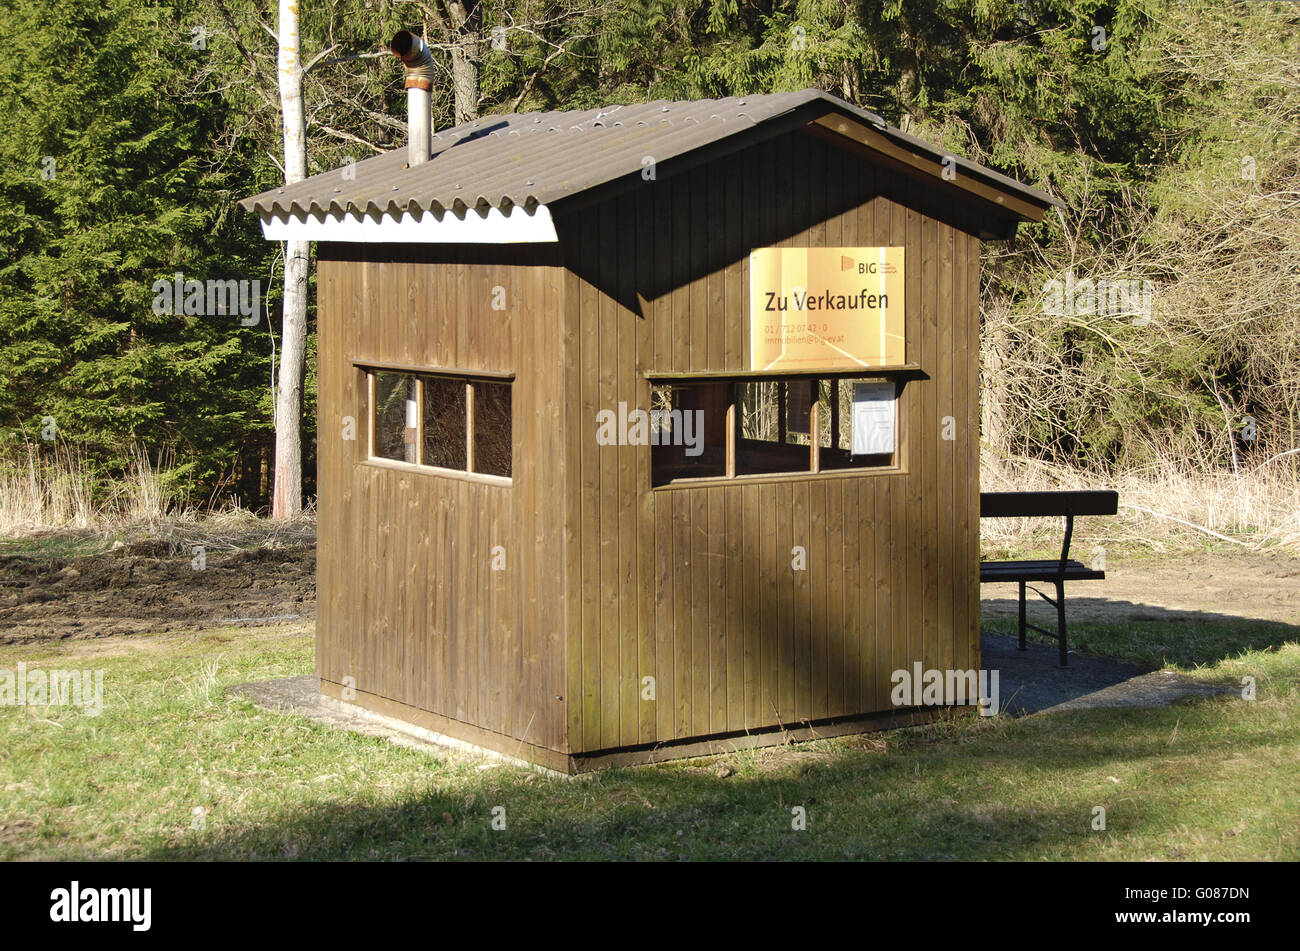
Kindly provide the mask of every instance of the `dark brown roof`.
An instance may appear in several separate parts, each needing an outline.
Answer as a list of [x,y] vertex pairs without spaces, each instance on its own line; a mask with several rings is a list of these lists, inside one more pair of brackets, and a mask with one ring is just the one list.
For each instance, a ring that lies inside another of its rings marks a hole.
[[[345,178],[341,168],[320,173],[294,185],[279,187],[241,201],[240,206],[261,216],[352,213],[378,216],[385,212],[432,211],[439,219],[447,208],[462,216],[467,208],[508,210],[518,204],[530,212],[537,203],[551,205],[619,179],[639,176],[646,156],[653,158],[659,175],[670,173],[664,164],[697,150],[728,142],[740,148],[748,138],[817,121],[834,130],[836,117],[847,119],[854,129],[865,129],[937,171],[946,154],[928,143],[888,126],[880,117],[817,89],[720,99],[607,106],[589,110],[539,112],[490,116],[433,135],[432,158],[414,169],[407,168],[405,147],[356,163],[354,178]],[[956,186],[980,186],[986,199],[990,193],[1014,199],[1008,214],[1037,221],[1048,206],[1059,203],[1046,194],[958,156]]]

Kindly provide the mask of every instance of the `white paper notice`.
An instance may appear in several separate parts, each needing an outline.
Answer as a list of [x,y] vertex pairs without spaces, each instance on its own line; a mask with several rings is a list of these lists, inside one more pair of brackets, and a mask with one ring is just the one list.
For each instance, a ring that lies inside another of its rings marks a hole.
[[852,453],[856,455],[879,454],[892,454],[895,450],[895,418],[896,396],[894,382],[855,383],[852,414]]

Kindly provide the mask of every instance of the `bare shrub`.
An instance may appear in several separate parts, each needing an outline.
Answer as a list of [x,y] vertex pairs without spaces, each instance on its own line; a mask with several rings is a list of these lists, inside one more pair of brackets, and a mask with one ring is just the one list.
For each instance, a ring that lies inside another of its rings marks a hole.
[[[1152,66],[1156,94],[1186,106],[1168,141],[1151,144],[1178,157],[1138,184],[1125,171],[1079,161],[1080,196],[1050,220],[1039,240],[1014,248],[986,246],[981,379],[984,488],[1116,487],[1125,506],[1117,528],[1161,546],[1188,532],[1208,538],[1217,534],[1251,546],[1300,544],[1300,139],[1300,12],[1288,5],[1191,3],[1164,5],[1145,49],[1132,51]],[[1107,307],[1045,307],[1047,283],[1068,276],[1077,282],[1151,281],[1151,310],[1145,314]],[[1029,529],[1017,525],[985,525],[987,539],[1008,541]]]

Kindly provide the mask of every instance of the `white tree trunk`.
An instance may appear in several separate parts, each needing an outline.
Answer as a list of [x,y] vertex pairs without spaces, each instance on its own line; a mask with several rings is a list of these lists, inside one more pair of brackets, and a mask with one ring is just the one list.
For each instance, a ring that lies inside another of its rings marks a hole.
[[272,511],[272,518],[289,518],[302,511],[301,413],[306,344],[306,321],[310,244],[306,241],[291,241],[286,243],[285,256],[281,359],[275,394],[276,451]]
[[[302,510],[301,419],[303,372],[305,362],[309,242],[291,241],[285,245],[285,257],[281,359],[274,396],[276,444],[272,510],[272,518],[289,518]],[[278,70],[284,141],[285,184],[292,184],[306,178],[306,152],[299,28],[299,4],[294,0],[280,0],[278,31]]]

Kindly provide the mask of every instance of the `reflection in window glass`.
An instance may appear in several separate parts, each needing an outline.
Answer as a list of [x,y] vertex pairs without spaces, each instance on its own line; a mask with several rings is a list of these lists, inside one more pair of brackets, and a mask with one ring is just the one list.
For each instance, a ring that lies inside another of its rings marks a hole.
[[[741,419],[739,437],[736,447],[736,475],[800,472],[809,470],[808,434],[812,384],[805,380],[759,380],[734,383],[734,390]],[[783,418],[786,425],[784,433],[780,428]],[[791,412],[792,403],[797,406],[798,412]],[[801,427],[802,433],[791,427]]]
[[[796,474],[837,469],[895,467],[895,453],[852,455],[854,387],[863,380],[836,378],[812,379],[735,379],[726,381],[652,386],[652,408],[703,409],[706,433],[705,452],[696,460],[685,459],[679,450],[661,447],[652,451],[652,484],[659,485],[678,479],[725,476],[729,442],[734,453],[735,475]],[[818,453],[814,460],[811,444],[811,419],[814,406],[818,415]],[[735,433],[728,433],[725,421],[728,405],[735,406]]]
[[787,442],[805,445],[810,445],[810,426],[812,399],[812,393],[816,385],[815,381],[801,380],[781,381],[785,397]]
[[675,385],[652,388],[651,409],[660,411],[658,442],[651,450],[652,484],[658,485],[679,478],[701,478],[722,476],[726,474],[727,412],[730,401],[731,385],[727,382],[679,386]]
[[474,440],[473,471],[481,473],[506,477],[511,477],[511,397],[509,383],[473,382],[473,426]]
[[738,411],[740,415],[740,436],[742,440],[754,440],[766,442],[780,442],[779,389],[783,385],[780,381],[768,380],[736,383]]
[[449,469],[466,470],[466,384],[464,380],[433,377],[423,377],[424,403],[423,465]]
[[835,404],[835,399],[837,395],[838,380],[820,380],[816,388],[819,417],[819,445],[823,448],[829,448],[833,446],[836,435],[835,426],[838,422],[838,408]]
[[375,407],[374,420],[374,452],[377,457],[409,462],[416,462],[416,406],[415,399],[416,383],[413,375],[392,372],[375,372],[374,377]]

